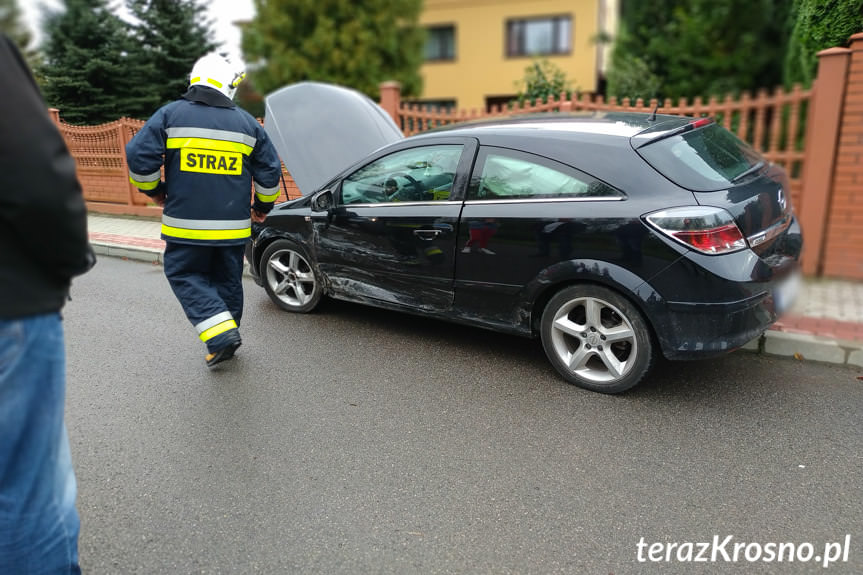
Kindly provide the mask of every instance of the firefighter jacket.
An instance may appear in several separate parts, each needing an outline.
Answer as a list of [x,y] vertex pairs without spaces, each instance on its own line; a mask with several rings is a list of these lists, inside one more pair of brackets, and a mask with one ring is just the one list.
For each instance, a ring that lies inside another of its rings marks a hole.
[[[280,191],[281,162],[274,147],[260,123],[216,90],[201,86],[192,86],[182,99],[161,107],[125,147],[131,182],[148,196],[165,193],[161,232],[163,240],[180,243],[206,245],[237,245],[245,243],[251,235],[250,198],[253,184],[255,194],[253,207],[260,212],[269,213]],[[164,164],[165,181],[161,182],[161,169]]]

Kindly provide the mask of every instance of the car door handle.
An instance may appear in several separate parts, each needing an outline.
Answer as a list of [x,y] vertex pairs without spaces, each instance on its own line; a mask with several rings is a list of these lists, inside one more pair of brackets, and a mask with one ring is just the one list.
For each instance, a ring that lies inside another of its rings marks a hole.
[[435,230],[426,230],[418,229],[413,231],[414,235],[423,240],[431,240],[441,234],[441,230],[433,229]]

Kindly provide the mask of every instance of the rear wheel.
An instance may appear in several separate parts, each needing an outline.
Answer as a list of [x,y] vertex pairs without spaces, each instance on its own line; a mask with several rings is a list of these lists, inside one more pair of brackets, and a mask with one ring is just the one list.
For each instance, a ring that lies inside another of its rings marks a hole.
[[551,363],[566,380],[583,388],[604,393],[619,393],[631,388],[641,381],[652,366],[654,351],[649,331],[641,314],[630,301],[609,289],[593,285],[581,285],[565,288],[552,297],[544,310],[541,322],[541,336],[544,349]]
[[302,248],[290,241],[281,239],[275,241],[266,248],[261,259],[261,274],[265,290],[273,302],[286,311],[305,313],[312,311],[319,303],[322,293],[322,287],[308,258]]

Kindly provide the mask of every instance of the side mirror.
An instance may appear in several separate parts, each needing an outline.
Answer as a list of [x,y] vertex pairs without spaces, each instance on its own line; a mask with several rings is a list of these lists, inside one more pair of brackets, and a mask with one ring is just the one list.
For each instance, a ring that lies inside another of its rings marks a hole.
[[320,192],[312,198],[312,211],[319,212],[327,212],[333,207],[333,196],[331,190],[327,189]]

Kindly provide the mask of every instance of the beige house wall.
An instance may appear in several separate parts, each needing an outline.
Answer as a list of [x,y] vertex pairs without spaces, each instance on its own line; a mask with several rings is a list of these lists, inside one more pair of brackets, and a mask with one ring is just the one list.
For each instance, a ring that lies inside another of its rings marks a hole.
[[606,3],[602,0],[427,0],[420,21],[424,26],[455,25],[455,57],[453,61],[427,62],[420,68],[423,81],[422,100],[455,100],[458,109],[484,109],[486,98],[513,95],[517,93],[517,82],[524,77],[525,70],[534,60],[530,57],[510,58],[506,56],[506,24],[509,19],[570,15],[572,19],[572,49],[570,54],[544,56],[564,71],[574,90],[590,92],[596,90],[599,60],[595,38],[599,30],[600,20],[600,8]]

